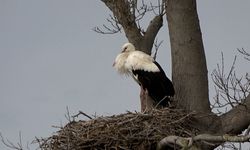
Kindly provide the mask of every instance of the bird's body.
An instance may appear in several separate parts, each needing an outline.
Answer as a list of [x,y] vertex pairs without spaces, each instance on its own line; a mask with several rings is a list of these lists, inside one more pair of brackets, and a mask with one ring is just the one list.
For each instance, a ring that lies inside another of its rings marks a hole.
[[141,51],[137,51],[134,46],[130,43],[126,43],[123,47],[123,51],[117,56],[113,65],[118,72],[122,74],[124,74],[131,75],[136,81],[143,89],[143,90],[147,91],[149,96],[158,104],[158,103],[163,106],[167,106],[167,102],[169,101],[169,97],[174,95],[174,89],[171,81],[168,79],[160,65],[149,55]]
[[128,70],[140,70],[154,72],[158,72],[160,71],[158,67],[153,63],[154,61],[154,59],[152,57],[141,51],[133,51],[131,52],[130,52],[126,60],[125,64],[125,68],[128,68]]

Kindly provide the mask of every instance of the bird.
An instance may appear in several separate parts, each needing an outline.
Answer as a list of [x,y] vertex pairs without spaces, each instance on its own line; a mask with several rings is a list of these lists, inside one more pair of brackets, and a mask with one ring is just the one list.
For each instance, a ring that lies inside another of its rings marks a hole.
[[122,50],[121,53],[117,55],[113,64],[113,66],[117,71],[119,73],[125,75],[132,76],[134,79],[141,87],[144,91],[147,91],[148,95],[154,100],[155,104],[165,107],[169,106],[170,98],[174,96],[175,92],[173,85],[169,78],[166,75],[164,71],[160,65],[155,61],[153,57],[139,50],[136,50],[134,45],[131,43],[126,43],[122,46]]

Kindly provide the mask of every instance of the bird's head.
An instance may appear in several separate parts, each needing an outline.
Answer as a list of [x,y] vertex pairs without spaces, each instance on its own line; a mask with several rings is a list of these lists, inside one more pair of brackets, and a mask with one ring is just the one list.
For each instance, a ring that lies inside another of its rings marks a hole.
[[135,51],[135,48],[133,44],[131,43],[127,43],[123,45],[122,48],[122,54],[124,52],[128,52]]
[[129,74],[129,70],[125,67],[125,63],[127,58],[129,54],[129,52],[135,51],[135,49],[134,45],[130,43],[127,43],[123,45],[122,48],[122,52],[119,54],[117,56],[114,63],[113,62],[113,66],[119,73],[124,74]]

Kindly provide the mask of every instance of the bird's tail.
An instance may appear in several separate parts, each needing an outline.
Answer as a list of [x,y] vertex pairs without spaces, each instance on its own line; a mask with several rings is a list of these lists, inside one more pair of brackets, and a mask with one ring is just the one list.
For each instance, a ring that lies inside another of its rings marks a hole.
[[169,96],[164,96],[155,106],[155,108],[160,107],[158,106],[164,107],[168,107],[169,106],[170,98]]

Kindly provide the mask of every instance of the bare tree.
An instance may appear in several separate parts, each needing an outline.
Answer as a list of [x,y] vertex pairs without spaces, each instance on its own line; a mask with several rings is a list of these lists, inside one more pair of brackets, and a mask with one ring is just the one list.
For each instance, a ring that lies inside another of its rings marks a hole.
[[[172,71],[173,83],[176,91],[176,95],[174,99],[174,103],[177,108],[181,108],[190,111],[194,111],[198,112],[196,125],[201,131],[202,136],[198,136],[197,139],[207,141],[202,143],[199,148],[211,149],[226,141],[234,141],[238,138],[231,138],[226,139],[211,135],[209,134],[223,135],[227,134],[238,135],[248,127],[250,123],[250,107],[249,84],[249,77],[247,73],[245,77],[247,83],[243,84],[242,78],[238,78],[232,68],[227,76],[222,71],[223,66],[219,66],[213,73],[213,79],[217,90],[217,99],[220,95],[226,101],[223,105],[229,105],[230,109],[225,113],[218,115],[212,112],[210,105],[208,94],[208,80],[206,60],[197,10],[196,0],[167,0],[159,1],[155,6],[151,3],[147,4],[143,1],[131,0],[101,0],[113,13],[107,21],[112,25],[109,27],[103,26],[106,32],[98,27],[94,30],[100,33],[115,33],[120,32],[122,28],[128,40],[136,46],[136,48],[150,54],[157,34],[162,26],[164,16],[166,16],[168,25],[171,46],[172,62]],[[141,27],[140,22],[144,15],[149,12],[153,12],[155,16],[145,30]],[[148,108],[147,104],[151,102],[145,93],[141,93],[141,103],[142,111]],[[239,51],[249,60],[249,54],[243,48]],[[217,100],[217,104],[213,104],[212,108],[224,106]],[[164,140],[161,144],[167,144],[172,141]],[[214,140],[203,140],[209,138]],[[245,141],[250,141],[247,137]]]

